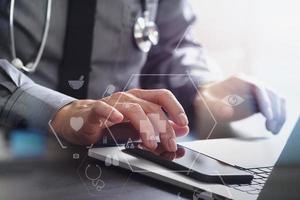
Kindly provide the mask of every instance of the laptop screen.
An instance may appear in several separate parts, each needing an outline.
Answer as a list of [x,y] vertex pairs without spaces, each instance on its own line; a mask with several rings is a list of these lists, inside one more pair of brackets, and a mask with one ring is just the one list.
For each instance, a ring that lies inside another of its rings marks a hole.
[[258,199],[270,199],[274,200],[291,199],[300,199],[299,187],[300,185],[300,118],[299,118],[294,129],[289,138],[275,166],[262,191],[260,194]]

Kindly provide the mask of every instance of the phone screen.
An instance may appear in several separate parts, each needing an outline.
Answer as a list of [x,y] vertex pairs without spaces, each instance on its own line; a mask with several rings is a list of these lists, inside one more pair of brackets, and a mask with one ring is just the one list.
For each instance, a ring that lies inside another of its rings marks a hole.
[[162,144],[158,142],[158,147],[153,151],[146,149],[139,143],[134,143],[129,149],[128,147],[123,151],[135,156],[138,156],[164,166],[176,172],[183,173],[194,178],[198,179],[202,181],[211,182],[225,183],[230,184],[235,184],[250,183],[253,178],[251,174],[247,172],[217,160],[195,151],[183,146],[179,145],[176,152],[170,152],[166,151]]

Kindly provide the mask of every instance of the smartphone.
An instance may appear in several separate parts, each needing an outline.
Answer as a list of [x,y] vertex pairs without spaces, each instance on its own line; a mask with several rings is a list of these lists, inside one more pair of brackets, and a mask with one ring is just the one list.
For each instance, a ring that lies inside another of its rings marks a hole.
[[148,150],[139,143],[134,142],[130,145],[127,145],[123,151],[128,154],[146,159],[170,169],[171,170],[180,173],[198,180],[204,182],[226,184],[250,184],[254,176],[245,171],[200,153],[183,146],[179,145],[176,152],[170,152],[166,151],[162,144],[158,142],[158,147],[153,151]]

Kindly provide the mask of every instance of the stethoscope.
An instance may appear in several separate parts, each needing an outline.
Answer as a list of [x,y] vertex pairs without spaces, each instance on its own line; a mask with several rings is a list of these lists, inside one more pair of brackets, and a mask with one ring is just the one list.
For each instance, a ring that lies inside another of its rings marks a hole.
[[142,11],[141,16],[137,18],[135,23],[134,26],[133,35],[137,46],[141,51],[146,53],[150,51],[152,45],[157,45],[159,40],[159,34],[158,29],[156,23],[152,20],[150,18],[150,13],[148,9],[148,1],[146,0],[141,0],[141,5]]
[[[133,35],[137,46],[141,51],[146,53],[150,51],[151,47],[158,44],[159,38],[159,34],[157,26],[155,22],[150,19],[150,13],[148,9],[148,0],[140,0],[142,9],[141,16],[137,18],[133,27]],[[27,72],[31,73],[35,72],[43,54],[48,36],[50,23],[51,13],[52,0],[47,0],[47,7],[45,23],[42,39],[38,52],[34,61],[24,64],[22,60],[17,57],[16,53],[14,27],[14,18],[15,0],[11,0],[10,6],[10,10],[9,21],[10,31],[11,49],[12,59],[11,63],[17,68]]]
[[39,63],[45,48],[46,43],[49,31],[51,12],[52,0],[47,0],[47,8],[45,24],[41,43],[37,54],[36,57],[33,62],[30,62],[24,65],[24,64],[21,59],[17,57],[16,52],[15,42],[14,33],[14,16],[15,0],[11,0],[10,9],[9,21],[10,31],[11,49],[12,59],[11,63],[17,68],[26,71],[24,72],[34,73]]

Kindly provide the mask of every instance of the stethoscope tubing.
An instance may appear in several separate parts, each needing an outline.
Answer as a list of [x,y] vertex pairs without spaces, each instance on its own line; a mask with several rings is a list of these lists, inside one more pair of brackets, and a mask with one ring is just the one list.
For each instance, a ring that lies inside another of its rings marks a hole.
[[[51,10],[52,4],[52,0],[47,0],[47,9],[46,16],[45,25],[44,29],[41,43],[37,54],[35,59],[33,63],[30,62],[29,64],[25,65],[22,66],[21,69],[27,72],[34,72],[36,69],[40,61],[43,54],[48,36],[51,18],[51,16],[52,8]],[[10,7],[9,23],[10,29],[11,50],[11,54],[13,59],[17,59],[15,43],[14,20],[15,0],[11,0]]]
[[[12,64],[19,69],[21,69],[26,72],[33,73],[37,68],[43,54],[46,44],[48,37],[49,30],[51,18],[52,6],[52,0],[47,0],[47,7],[45,23],[42,39],[38,52],[33,62],[30,62],[25,65],[23,63],[17,56],[16,49],[14,22],[15,0],[11,0],[10,7],[9,22],[10,38],[11,46]],[[148,4],[147,0],[141,0],[142,17],[138,18],[134,27],[134,35],[138,48],[142,51],[146,53],[149,51],[152,45],[157,45],[159,38],[159,34],[156,25],[154,21],[150,21],[149,18]],[[138,26],[143,25],[143,28]]]

